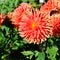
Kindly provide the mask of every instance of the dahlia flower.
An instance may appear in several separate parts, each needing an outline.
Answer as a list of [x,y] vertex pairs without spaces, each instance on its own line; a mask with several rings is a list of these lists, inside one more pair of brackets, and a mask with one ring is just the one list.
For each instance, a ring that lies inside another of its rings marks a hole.
[[43,17],[47,19],[48,22],[49,20],[49,23],[52,28],[52,35],[56,37],[56,36],[60,36],[60,17],[59,19],[60,15],[60,0],[48,0],[48,2],[43,5],[40,10],[41,14],[45,15]]
[[19,31],[21,37],[24,37],[27,42],[28,40],[28,43],[34,43],[38,44],[41,43],[46,40],[47,37],[48,39],[51,34],[51,28],[48,22],[48,21],[43,19],[42,16],[38,10],[36,10],[32,12],[27,12],[22,18],[22,20],[18,23],[20,24],[19,27],[18,31]]
[[53,2],[51,3],[55,3],[54,4],[58,10],[59,8],[60,10],[60,0],[49,0]]
[[56,18],[53,18],[52,21],[52,25],[53,23],[52,27],[53,26],[52,32],[54,37],[60,37],[60,17]]
[[56,11],[55,13],[51,15],[49,19],[50,19],[50,24],[52,27],[52,33],[54,34],[51,34],[55,37],[59,37],[60,35],[60,14],[58,10],[56,14]]
[[21,18],[25,12],[29,11],[31,7],[31,6],[26,3],[21,3],[23,4],[19,4],[21,5],[17,7],[12,14],[12,19],[11,20],[13,25],[14,23],[15,27],[18,27],[19,25],[19,21],[20,23]]
[[0,26],[2,24],[6,16],[4,14],[0,14]]
[[56,5],[54,0],[48,0],[47,3],[46,3],[42,6],[41,6],[40,10],[43,15],[46,16],[46,15],[49,16],[51,11],[53,10],[57,10],[57,3]]

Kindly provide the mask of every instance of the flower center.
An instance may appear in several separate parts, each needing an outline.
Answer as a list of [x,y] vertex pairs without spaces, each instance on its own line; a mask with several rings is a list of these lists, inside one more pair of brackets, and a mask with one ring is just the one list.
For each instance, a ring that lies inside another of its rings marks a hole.
[[35,22],[34,21],[31,25],[32,30],[33,29],[37,27],[37,23]]

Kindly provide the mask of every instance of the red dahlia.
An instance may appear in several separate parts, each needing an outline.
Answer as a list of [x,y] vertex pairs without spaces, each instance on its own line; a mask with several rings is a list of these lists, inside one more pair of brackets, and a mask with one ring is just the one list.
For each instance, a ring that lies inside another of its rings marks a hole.
[[53,18],[52,19],[52,28],[53,26],[52,32],[54,37],[60,37],[60,18],[59,17],[55,17]]
[[16,8],[12,14],[12,19],[11,20],[13,25],[14,23],[15,27],[18,27],[19,25],[19,21],[20,23],[21,18],[24,14],[26,12],[30,10],[31,6],[26,3],[22,3],[21,5],[20,3],[20,6]]
[[30,43],[37,43],[37,44],[41,43],[41,42],[46,40],[46,38],[48,38],[51,33],[51,28],[48,22],[48,21],[45,20],[41,17],[43,17],[38,10],[31,12],[27,12],[24,16],[23,14],[22,20],[19,22],[20,26],[19,24],[19,29],[18,29],[21,37],[24,37],[26,41],[28,41]]
[[41,6],[40,10],[43,15],[46,16],[46,15],[49,16],[51,11],[53,10],[57,10],[57,2],[56,5],[54,0],[48,0],[47,3],[46,3],[42,6]]
[[58,10],[59,8],[60,10],[60,0],[49,0],[53,2],[51,3],[55,3],[54,4]]

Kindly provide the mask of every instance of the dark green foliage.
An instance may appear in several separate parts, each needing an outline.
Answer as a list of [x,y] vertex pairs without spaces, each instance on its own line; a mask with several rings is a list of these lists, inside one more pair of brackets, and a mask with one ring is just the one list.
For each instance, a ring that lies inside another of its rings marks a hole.
[[13,11],[15,7],[16,8],[17,7],[20,1],[18,0],[0,0],[0,12],[3,13],[7,13]]

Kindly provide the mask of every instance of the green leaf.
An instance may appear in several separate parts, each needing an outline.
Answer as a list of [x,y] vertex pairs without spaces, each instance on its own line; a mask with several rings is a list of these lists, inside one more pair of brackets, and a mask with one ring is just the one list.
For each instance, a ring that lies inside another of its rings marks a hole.
[[4,38],[4,36],[2,32],[0,30],[0,40],[3,40]]
[[18,39],[18,35],[16,34],[13,38],[13,40],[17,40]]
[[1,27],[2,31],[3,31],[7,32],[4,34],[7,35],[9,34],[9,28],[5,26],[3,26]]
[[53,44],[54,43],[52,39],[51,38],[47,41],[51,43],[52,46]]
[[9,54],[4,54],[1,58],[2,60],[6,60],[5,59],[8,55]]
[[35,54],[31,51],[25,51],[21,52],[21,53],[26,56],[30,55],[34,55]]
[[29,2],[34,4],[35,2],[35,0],[29,0]]
[[27,2],[29,0],[20,0],[23,2]]
[[38,51],[34,51],[35,53],[35,57],[37,57],[39,53]]
[[39,52],[38,56],[37,56],[36,60],[45,60],[45,54],[43,52]]
[[33,56],[35,54],[31,51],[22,51],[24,52],[20,52],[25,56],[30,56],[30,60]]
[[13,44],[12,50],[17,50],[20,44],[17,42],[17,39]]
[[46,53],[48,54],[48,58],[52,60],[53,60],[57,59],[55,57],[57,53],[58,49],[56,46],[53,46],[49,48],[48,46],[47,49]]

